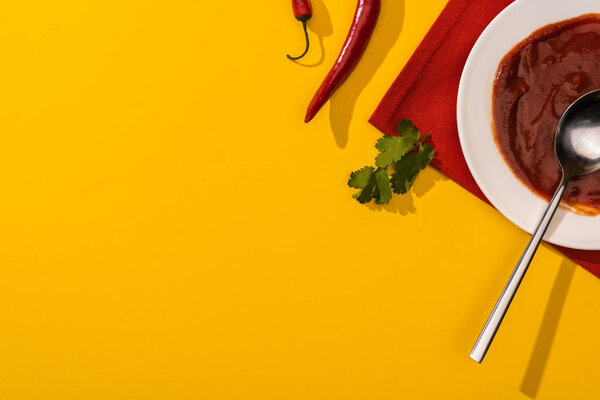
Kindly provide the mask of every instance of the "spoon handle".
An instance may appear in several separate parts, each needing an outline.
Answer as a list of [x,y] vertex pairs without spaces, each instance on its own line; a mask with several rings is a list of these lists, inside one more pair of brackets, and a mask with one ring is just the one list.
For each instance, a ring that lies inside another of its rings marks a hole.
[[568,180],[563,179],[550,202],[540,222],[521,257],[484,327],[478,338],[476,343],[471,352],[470,358],[479,363],[481,363],[486,354],[520,284],[539,245],[559,204],[568,184]]

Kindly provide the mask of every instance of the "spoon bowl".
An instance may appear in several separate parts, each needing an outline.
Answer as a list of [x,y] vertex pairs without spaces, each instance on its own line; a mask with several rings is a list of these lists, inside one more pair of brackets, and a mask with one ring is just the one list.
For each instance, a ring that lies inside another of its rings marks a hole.
[[556,155],[563,171],[564,178],[568,180],[594,172],[600,169],[600,90],[596,90],[579,98],[567,108],[558,124],[555,140],[555,147]]

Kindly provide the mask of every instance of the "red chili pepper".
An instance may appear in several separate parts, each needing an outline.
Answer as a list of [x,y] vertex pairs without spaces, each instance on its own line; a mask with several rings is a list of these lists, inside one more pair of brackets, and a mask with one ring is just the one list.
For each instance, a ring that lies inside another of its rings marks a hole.
[[379,15],[381,4],[381,0],[358,0],[357,8],[355,14],[354,19],[347,37],[337,60],[332,68],[317,91],[308,107],[304,122],[310,122],[324,104],[329,100],[333,93],[346,79],[357,64],[365,50],[375,27]]
[[292,0],[292,4],[294,15],[298,21],[302,21],[305,37],[306,43],[306,47],[304,52],[298,57],[293,57],[288,54],[287,57],[291,60],[297,60],[303,57],[308,52],[309,48],[309,39],[307,31],[307,22],[312,16],[312,8],[310,0]]

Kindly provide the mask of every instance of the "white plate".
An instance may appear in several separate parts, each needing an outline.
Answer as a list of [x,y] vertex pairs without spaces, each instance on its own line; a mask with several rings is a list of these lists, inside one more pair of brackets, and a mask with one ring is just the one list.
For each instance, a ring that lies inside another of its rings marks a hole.
[[[517,0],[500,13],[487,27],[477,41],[468,58],[462,75],[458,94],[457,107],[458,130],[462,149],[469,168],[478,185],[489,200],[503,215],[521,228],[530,233],[535,229],[548,203],[532,193],[513,173],[504,160],[494,140],[492,130],[492,94],[493,80],[500,61],[515,45],[527,37],[534,31],[546,25],[593,12],[600,13],[600,0]],[[600,250],[600,217],[580,216],[561,208],[557,212],[545,236],[546,241],[559,245],[574,248],[590,250]]]

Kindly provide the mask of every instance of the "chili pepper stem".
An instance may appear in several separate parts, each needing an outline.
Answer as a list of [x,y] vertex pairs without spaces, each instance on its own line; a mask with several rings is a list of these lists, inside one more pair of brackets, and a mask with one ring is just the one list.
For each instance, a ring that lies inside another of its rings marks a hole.
[[288,53],[287,58],[293,61],[297,60],[305,56],[307,53],[309,49],[309,39],[307,29],[307,22],[306,20],[302,20],[303,28],[305,36],[306,46],[305,50],[301,55],[297,57],[292,57]]

